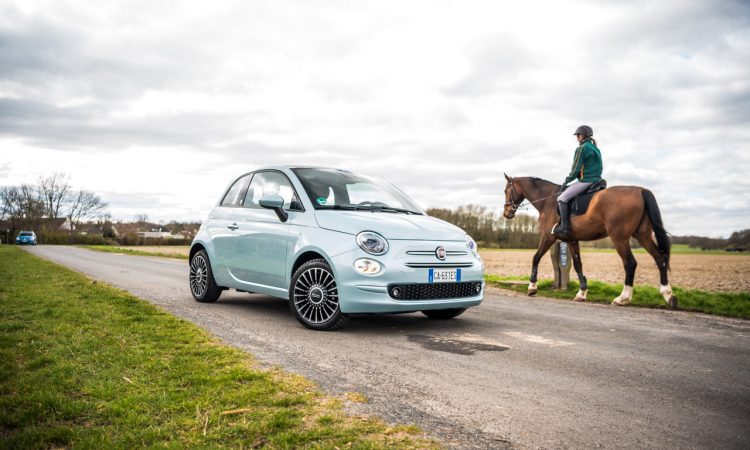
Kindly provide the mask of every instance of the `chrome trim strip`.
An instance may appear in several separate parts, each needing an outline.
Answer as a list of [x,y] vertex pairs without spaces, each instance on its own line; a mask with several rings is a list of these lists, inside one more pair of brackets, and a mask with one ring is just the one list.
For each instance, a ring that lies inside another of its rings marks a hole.
[[[435,250],[410,250],[405,253],[410,255],[435,256]],[[464,256],[468,254],[468,251],[463,251],[447,250],[446,253],[447,256]]]
[[474,263],[468,262],[464,263],[458,262],[435,262],[433,263],[406,263],[405,266],[412,268],[438,268],[436,267],[445,268],[459,268],[472,267]]

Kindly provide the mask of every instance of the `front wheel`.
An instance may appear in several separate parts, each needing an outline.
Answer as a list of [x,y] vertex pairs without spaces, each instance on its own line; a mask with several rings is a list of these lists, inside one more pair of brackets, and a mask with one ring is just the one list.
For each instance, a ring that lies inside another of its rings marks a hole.
[[315,330],[327,331],[340,328],[347,317],[340,311],[339,298],[335,278],[329,265],[322,259],[316,259],[305,263],[297,269],[292,277],[289,296],[290,308],[298,321],[307,328]]
[[205,250],[200,250],[193,255],[190,261],[190,272],[189,279],[190,289],[194,299],[199,302],[208,303],[215,302],[219,297],[221,293],[221,289],[216,283],[214,279],[208,256]]
[[460,315],[466,311],[466,308],[455,308],[453,309],[431,310],[426,310],[421,312],[425,315],[430,319],[445,320],[454,318]]

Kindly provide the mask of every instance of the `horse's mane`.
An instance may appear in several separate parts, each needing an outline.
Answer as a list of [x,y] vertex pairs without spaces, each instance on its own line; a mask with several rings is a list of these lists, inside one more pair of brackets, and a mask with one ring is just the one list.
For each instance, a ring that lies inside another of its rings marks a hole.
[[559,186],[558,184],[536,177],[527,177],[534,185],[541,184],[546,184],[550,185]]

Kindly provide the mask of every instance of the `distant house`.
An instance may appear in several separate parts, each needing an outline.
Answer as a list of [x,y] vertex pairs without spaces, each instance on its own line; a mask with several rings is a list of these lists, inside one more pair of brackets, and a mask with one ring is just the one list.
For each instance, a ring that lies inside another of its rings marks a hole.
[[137,234],[138,236],[143,238],[158,239],[182,239],[183,236],[176,234],[172,234],[171,232],[160,229],[153,229],[150,231],[138,231]]

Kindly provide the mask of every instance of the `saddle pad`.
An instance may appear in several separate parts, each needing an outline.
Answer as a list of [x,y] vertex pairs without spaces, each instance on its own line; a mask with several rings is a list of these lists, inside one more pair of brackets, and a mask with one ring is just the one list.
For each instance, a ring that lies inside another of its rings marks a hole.
[[592,199],[594,195],[595,195],[602,190],[592,192],[587,192],[580,195],[575,198],[570,204],[570,217],[574,216],[581,215],[585,214]]

